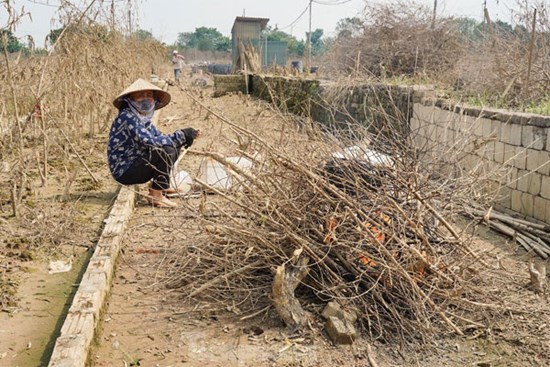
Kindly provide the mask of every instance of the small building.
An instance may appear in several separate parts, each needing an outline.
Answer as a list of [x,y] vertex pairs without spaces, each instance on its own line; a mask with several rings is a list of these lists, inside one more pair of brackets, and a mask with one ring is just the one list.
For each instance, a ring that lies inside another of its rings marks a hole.
[[239,62],[239,43],[241,43],[247,47],[253,47],[260,60],[260,66],[263,65],[262,58],[262,50],[261,32],[266,28],[269,18],[242,17],[236,17],[235,21],[232,28],[232,56],[233,70],[239,69],[237,66]]

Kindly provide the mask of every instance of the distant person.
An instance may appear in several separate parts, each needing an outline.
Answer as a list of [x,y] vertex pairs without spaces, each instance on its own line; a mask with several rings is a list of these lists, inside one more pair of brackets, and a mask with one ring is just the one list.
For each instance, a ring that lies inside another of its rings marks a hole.
[[295,61],[291,61],[291,68],[297,72],[295,73],[303,73],[303,64],[301,60],[293,60]]
[[179,82],[180,77],[183,67],[185,60],[184,56],[180,55],[177,50],[174,50],[173,53],[172,62],[174,71],[175,81]]
[[164,195],[177,194],[177,189],[170,188],[170,173],[180,153],[181,148],[189,148],[201,133],[193,128],[188,128],[177,130],[170,134],[162,134],[152,122],[154,111],[167,105],[171,99],[170,94],[156,86],[142,79],[138,79],[112,101],[119,112],[113,123],[110,131],[107,151],[109,167],[113,178],[122,185],[140,184],[152,181],[147,199],[152,206],[170,208],[178,205]]

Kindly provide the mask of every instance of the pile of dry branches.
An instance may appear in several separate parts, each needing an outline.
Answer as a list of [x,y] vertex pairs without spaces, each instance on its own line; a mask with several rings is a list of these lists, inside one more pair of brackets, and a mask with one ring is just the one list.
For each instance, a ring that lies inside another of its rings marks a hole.
[[331,50],[332,63],[349,75],[366,75],[384,78],[414,77],[418,78],[435,77],[442,74],[448,74],[462,55],[467,46],[461,43],[460,37],[454,28],[452,18],[445,18],[433,23],[433,17],[430,9],[413,1],[393,1],[388,4],[366,4],[364,13],[361,19],[363,23],[361,34],[354,37],[344,37],[336,41]]
[[[453,189],[446,188],[426,170],[408,141],[385,141],[386,155],[373,152],[365,144],[345,139],[335,131],[329,134],[318,132],[315,138],[308,139],[292,130],[273,143],[219,115],[245,141],[253,142],[240,154],[255,162],[252,170],[245,170],[214,153],[202,153],[230,168],[239,184],[229,193],[200,182],[205,190],[215,193],[216,197],[201,204],[203,237],[198,245],[187,244],[172,259],[173,268],[167,282],[188,297],[240,313],[250,312],[255,314],[274,304],[279,315],[291,329],[304,329],[326,301],[334,300],[357,313],[364,330],[370,337],[388,340],[427,340],[442,328],[462,334],[461,325],[472,322],[466,315],[478,306],[468,301],[468,283],[464,276],[465,272],[476,260],[462,236],[447,219],[470,197],[469,187],[456,180]],[[283,292],[288,303],[280,302]]]

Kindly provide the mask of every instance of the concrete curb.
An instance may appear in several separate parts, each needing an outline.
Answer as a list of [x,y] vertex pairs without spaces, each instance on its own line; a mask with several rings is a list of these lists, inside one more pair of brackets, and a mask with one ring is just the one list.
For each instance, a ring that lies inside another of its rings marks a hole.
[[122,238],[126,225],[134,208],[136,194],[132,187],[121,187],[118,196],[108,217],[104,229],[89,263],[86,271],[81,281],[58,337],[48,367],[85,367],[89,352],[99,320],[100,314],[110,289]]

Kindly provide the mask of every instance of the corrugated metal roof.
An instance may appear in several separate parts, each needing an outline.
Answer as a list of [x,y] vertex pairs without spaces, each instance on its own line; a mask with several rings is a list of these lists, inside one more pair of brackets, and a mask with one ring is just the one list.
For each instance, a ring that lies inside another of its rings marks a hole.
[[[237,16],[234,23],[233,27],[235,26],[235,23],[240,22],[245,22],[260,23],[260,29],[263,30],[266,28],[268,21],[269,23],[269,18],[246,17],[245,17]],[[233,29],[232,28],[232,31],[233,33]]]

